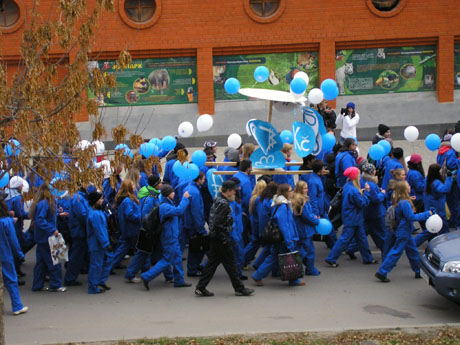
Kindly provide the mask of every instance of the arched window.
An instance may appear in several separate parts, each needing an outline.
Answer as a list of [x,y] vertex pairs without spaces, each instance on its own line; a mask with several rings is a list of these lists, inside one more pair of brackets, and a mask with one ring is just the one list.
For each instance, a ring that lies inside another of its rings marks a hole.
[[20,16],[20,10],[18,5],[12,0],[0,0],[0,27],[6,28],[12,26],[19,20]]
[[280,0],[250,0],[249,2],[251,10],[258,16],[261,17],[269,17],[275,13],[279,9],[280,5]]
[[377,10],[385,12],[391,11],[394,9],[399,5],[400,1],[401,0],[372,0],[372,3]]
[[156,4],[155,0],[126,0],[124,3],[124,9],[127,17],[131,20],[137,23],[143,23],[149,21],[154,16],[156,9]]

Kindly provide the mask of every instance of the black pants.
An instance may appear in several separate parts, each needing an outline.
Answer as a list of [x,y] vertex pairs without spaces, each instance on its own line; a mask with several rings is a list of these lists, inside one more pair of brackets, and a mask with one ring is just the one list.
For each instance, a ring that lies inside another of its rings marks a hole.
[[204,290],[211,280],[214,275],[216,270],[220,263],[222,263],[231,281],[233,287],[235,291],[243,291],[244,286],[239,277],[234,255],[230,245],[227,241],[225,244],[217,240],[211,239],[210,244],[210,249],[208,253],[208,261],[202,272],[202,276],[196,287],[197,289]]

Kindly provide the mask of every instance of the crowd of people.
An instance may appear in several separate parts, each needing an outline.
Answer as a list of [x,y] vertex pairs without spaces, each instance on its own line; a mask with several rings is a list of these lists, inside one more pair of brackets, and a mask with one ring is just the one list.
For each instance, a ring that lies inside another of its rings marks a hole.
[[[198,176],[191,181],[176,175],[172,166],[180,157],[188,156],[187,148],[178,142],[174,150],[164,153],[165,165],[163,177],[155,170],[147,171],[141,158],[129,171],[107,169],[101,191],[92,186],[83,186],[73,195],[64,192],[57,197],[50,193],[50,187],[37,176],[12,176],[8,185],[0,194],[0,254],[4,283],[10,295],[14,316],[28,311],[21,301],[18,286],[25,283],[21,267],[25,255],[35,246],[36,260],[31,287],[33,291],[65,292],[69,286],[81,285],[80,274],[88,274],[88,294],[99,294],[111,289],[106,282],[115,270],[126,269],[124,277],[128,283],[140,283],[149,291],[149,282],[161,275],[176,288],[193,286],[184,277],[199,277],[194,294],[204,297],[214,296],[207,287],[220,263],[224,266],[237,296],[251,296],[255,291],[242,283],[250,278],[244,274],[250,264],[255,270],[250,277],[256,286],[264,286],[267,275],[280,276],[278,255],[298,251],[304,264],[306,276],[317,276],[321,273],[317,266],[314,240],[317,235],[316,228],[321,218],[331,219],[333,230],[323,238],[330,251],[324,262],[331,267],[339,267],[338,258],[344,253],[354,260],[359,250],[363,264],[381,264],[374,276],[382,282],[390,282],[388,276],[405,250],[416,278],[420,278],[418,247],[438,235],[460,227],[458,155],[449,144],[455,129],[446,129],[436,162],[429,165],[426,175],[420,154],[413,153],[406,163],[402,148],[393,147],[390,128],[380,123],[373,144],[386,139],[392,146],[390,154],[378,161],[358,155],[356,133],[359,116],[355,111],[355,104],[349,103],[339,116],[326,106],[320,104],[319,110],[331,133],[337,125],[342,126],[339,140],[331,151],[304,157],[300,170],[310,170],[307,174],[291,175],[253,175],[250,157],[256,146],[250,143],[243,144],[239,149],[227,148],[224,160],[235,165],[219,165],[216,161],[217,142],[206,141],[203,148],[208,164],[201,167]],[[139,231],[145,218],[157,212],[162,231],[152,253],[138,249]],[[63,275],[61,263],[53,262],[49,239],[61,235],[70,250]],[[217,196],[213,197],[208,188],[206,174],[210,168],[235,172],[226,176]],[[283,239],[281,243],[267,244],[262,241],[262,233],[271,221],[277,224]],[[430,233],[425,226],[425,220],[436,212],[442,219],[444,228],[437,234]],[[24,207],[23,192],[24,180],[37,189],[31,207]],[[289,163],[293,147],[286,142],[281,150]],[[373,257],[368,242],[368,235],[381,253],[380,257]],[[394,213],[395,227],[386,223],[385,218],[390,209]],[[289,286],[304,286],[305,280],[294,279],[287,281]],[[30,228],[24,229],[24,219],[31,219]],[[183,269],[186,252],[186,275]]]

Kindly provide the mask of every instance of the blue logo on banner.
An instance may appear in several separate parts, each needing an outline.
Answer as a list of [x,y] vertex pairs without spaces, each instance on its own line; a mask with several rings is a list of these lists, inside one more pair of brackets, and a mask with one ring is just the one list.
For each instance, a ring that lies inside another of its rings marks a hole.
[[272,124],[264,121],[258,120],[251,120],[248,125],[250,131],[259,145],[264,154],[268,154],[269,152],[278,151],[282,150],[283,143],[281,139],[279,134]]
[[302,108],[303,112],[303,122],[309,125],[313,128],[316,136],[319,132],[319,134],[323,135],[327,133],[322,116],[315,110],[309,107],[304,107]]
[[276,151],[270,152],[266,154],[259,148],[253,152],[253,153],[250,157],[253,167],[259,169],[270,169],[283,168],[285,165],[285,158],[281,151]]
[[207,183],[208,185],[208,189],[213,199],[214,198],[218,195],[221,185],[222,187],[223,181],[223,177],[220,175],[215,175],[213,172],[217,170],[214,168],[212,168],[207,171],[206,176]]
[[296,152],[299,156],[303,158],[312,153],[315,147],[316,141],[316,136],[314,131],[312,127],[307,124],[300,122],[293,122],[294,147]]

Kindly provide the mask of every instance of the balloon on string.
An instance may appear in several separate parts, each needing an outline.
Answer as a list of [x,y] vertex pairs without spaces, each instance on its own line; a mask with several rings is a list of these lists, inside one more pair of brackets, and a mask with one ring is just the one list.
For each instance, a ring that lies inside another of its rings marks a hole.
[[212,128],[213,122],[213,118],[211,115],[207,114],[203,114],[198,117],[196,125],[198,131],[201,132],[207,131]]
[[4,150],[6,155],[9,156],[15,156],[19,155],[21,146],[18,140],[14,139],[10,139],[6,145],[5,146]]
[[95,147],[96,155],[100,156],[101,155],[103,154],[105,150],[105,146],[103,142],[98,140],[94,141],[93,141],[91,145],[94,147]]
[[199,167],[201,167],[205,165],[206,159],[206,155],[204,151],[202,150],[197,150],[199,151],[195,151],[192,155],[192,162],[198,166]]
[[437,214],[432,214],[427,220],[425,225],[427,230],[431,233],[437,233],[441,230],[443,226],[443,222],[441,217]]
[[371,146],[369,150],[369,156],[376,161],[380,160],[381,159],[385,156],[385,150],[383,146],[378,144],[375,144]]
[[[300,167],[299,165],[292,165],[294,166],[290,166],[290,170],[293,171],[297,171],[301,168]],[[295,160],[291,160],[291,163],[297,163],[297,161]]]
[[382,146],[384,148],[384,152],[386,156],[387,155],[390,153],[391,149],[391,144],[386,140],[380,140],[377,144]]
[[157,150],[157,146],[151,143],[142,143],[139,149],[139,153],[143,156],[147,158],[148,158],[154,155]]
[[325,79],[321,84],[320,88],[323,93],[325,99],[330,101],[335,99],[338,95],[339,92],[337,84],[335,80],[331,79]]
[[186,169],[178,159],[173,165],[173,172],[177,177],[181,178],[185,177],[186,173]]
[[294,79],[299,78],[304,80],[307,86],[308,86],[309,81],[309,77],[308,77],[307,73],[303,72],[304,71],[300,71],[298,72],[294,75]]
[[187,167],[187,178],[191,181],[195,180],[199,175],[199,168],[196,164],[192,163],[188,163],[186,169]]
[[165,136],[161,141],[161,148],[165,151],[170,151],[174,149],[177,143],[176,139],[174,137],[170,136]]
[[311,103],[316,105],[317,104],[321,103],[324,98],[323,92],[318,88],[312,88],[308,94],[308,101]]
[[301,78],[295,78],[291,81],[290,85],[290,89],[292,93],[297,94],[303,94],[306,90],[307,85],[305,81]]
[[193,134],[193,126],[190,122],[186,121],[180,124],[178,128],[178,134],[182,137],[184,138],[189,137]]
[[319,221],[318,225],[316,225],[316,231],[321,235],[328,235],[332,230],[332,224],[329,220],[325,218],[320,218]]
[[439,149],[441,142],[441,140],[439,136],[435,134],[430,134],[426,137],[425,142],[425,144],[428,149],[432,151]]
[[405,128],[404,132],[404,136],[407,141],[412,142],[416,141],[418,139],[419,133],[418,129],[414,126],[409,126]]
[[460,133],[457,133],[453,135],[450,142],[451,144],[451,146],[455,151],[460,152]]
[[225,81],[224,86],[225,91],[230,94],[237,94],[240,88],[240,83],[238,79],[234,78],[230,78]]
[[283,143],[293,144],[293,135],[291,131],[287,130],[283,130],[280,134],[281,139]]
[[161,140],[157,138],[153,138],[149,140],[149,143],[156,145],[158,147],[162,147],[162,140]]
[[9,173],[4,170],[1,170],[0,173],[0,188],[2,188],[8,185],[9,181]]
[[232,148],[237,149],[241,146],[242,140],[241,136],[235,132],[228,137],[227,142],[228,146]]
[[327,134],[322,135],[322,150],[324,151],[328,151],[332,150],[336,143],[336,139],[335,136],[329,133],[325,133]]
[[264,82],[268,79],[269,75],[269,71],[267,67],[263,66],[258,66],[254,71],[254,77],[257,82]]

